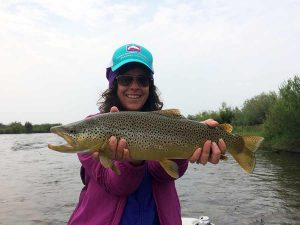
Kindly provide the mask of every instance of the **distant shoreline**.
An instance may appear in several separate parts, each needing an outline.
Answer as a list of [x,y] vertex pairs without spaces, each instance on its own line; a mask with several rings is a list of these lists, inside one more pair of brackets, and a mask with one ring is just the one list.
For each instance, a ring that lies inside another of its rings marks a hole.
[[3,125],[5,124],[0,123],[0,134],[21,134],[40,133],[50,133],[50,128],[54,126],[58,126],[62,124],[60,123],[56,123],[52,124],[48,123],[42,124],[33,124],[29,122],[26,122],[24,125],[20,122],[13,122],[8,125]]
[[38,132],[24,133],[0,133],[0,135],[6,135],[10,134],[14,135],[19,134],[39,134],[46,133],[44,134],[48,133],[52,133],[50,131],[48,132]]

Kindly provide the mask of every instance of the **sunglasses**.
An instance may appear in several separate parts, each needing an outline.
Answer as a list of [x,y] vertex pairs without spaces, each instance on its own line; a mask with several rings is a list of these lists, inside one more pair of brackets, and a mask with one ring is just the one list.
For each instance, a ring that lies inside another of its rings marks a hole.
[[129,86],[133,81],[134,80],[136,81],[138,85],[144,87],[148,87],[150,83],[151,80],[154,80],[148,76],[143,75],[139,76],[127,75],[123,75],[116,77],[117,83],[123,86]]

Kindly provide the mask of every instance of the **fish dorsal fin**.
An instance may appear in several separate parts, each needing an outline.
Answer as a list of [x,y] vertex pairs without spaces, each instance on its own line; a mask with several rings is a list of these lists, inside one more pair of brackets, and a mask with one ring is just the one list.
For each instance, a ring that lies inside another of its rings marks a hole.
[[185,118],[182,114],[181,116],[180,110],[176,109],[164,109],[166,110],[162,110],[154,111],[154,113],[155,113],[166,116],[176,118]]
[[225,123],[223,124],[219,124],[218,128],[227,132],[230,133],[232,132],[233,128],[230,124]]

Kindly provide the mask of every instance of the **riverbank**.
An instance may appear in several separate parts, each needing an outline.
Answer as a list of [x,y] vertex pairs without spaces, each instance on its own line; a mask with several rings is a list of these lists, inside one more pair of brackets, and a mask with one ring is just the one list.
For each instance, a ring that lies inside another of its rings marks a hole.
[[14,122],[7,125],[3,125],[5,124],[0,123],[0,134],[22,134],[41,133],[49,133],[51,127],[61,125],[61,123],[49,124],[51,123],[39,124],[31,124],[30,122],[26,122],[24,125],[20,122]]
[[295,140],[284,135],[280,137],[268,137],[268,135],[264,132],[263,125],[256,125],[254,126],[238,126],[234,127],[234,131],[233,132],[238,134],[241,135],[250,135],[261,136],[265,138],[260,147],[262,149],[268,149],[268,151],[286,151],[291,152],[300,153],[300,140]]

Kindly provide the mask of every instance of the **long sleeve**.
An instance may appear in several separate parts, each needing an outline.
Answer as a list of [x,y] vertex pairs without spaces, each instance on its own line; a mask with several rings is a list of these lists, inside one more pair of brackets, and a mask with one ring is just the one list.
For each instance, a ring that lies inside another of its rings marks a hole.
[[140,184],[143,178],[144,174],[145,165],[135,166],[132,165],[128,162],[114,161],[114,163],[119,169],[121,173],[119,176],[110,169],[107,169],[102,166],[100,162],[94,159],[91,154],[87,153],[82,153],[77,155],[90,179],[93,179],[98,184],[103,187],[106,191],[112,194],[119,196],[126,196],[136,190]]

